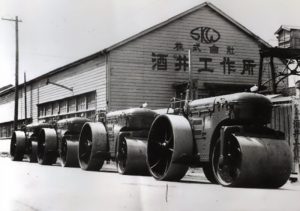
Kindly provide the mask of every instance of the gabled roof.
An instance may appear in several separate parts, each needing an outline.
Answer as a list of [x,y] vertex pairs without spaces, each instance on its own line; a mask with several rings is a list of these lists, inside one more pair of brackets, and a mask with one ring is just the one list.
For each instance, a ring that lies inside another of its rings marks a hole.
[[278,34],[283,30],[289,31],[294,30],[300,30],[300,26],[295,26],[285,25],[281,25],[279,29],[274,33],[275,35]]
[[263,45],[267,47],[271,47],[271,45],[258,36],[253,33],[245,27],[236,21],[221,10],[209,2],[205,2],[201,4],[192,8],[173,17],[167,20],[149,28],[135,35],[128,38],[109,47],[104,50],[109,51],[110,51],[127,43],[138,38],[151,32],[162,27],[179,19],[196,11],[205,7],[209,7],[210,8],[224,18],[251,37],[253,38]]
[[69,68],[83,63],[99,56],[107,54],[107,52],[111,51],[123,45],[141,37],[162,27],[196,11],[205,7],[209,7],[210,8],[222,17],[234,25],[239,29],[249,36],[251,37],[265,47],[272,47],[271,45],[258,36],[253,33],[248,29],[236,21],[221,10],[209,2],[205,2],[195,7],[194,7],[171,18],[158,24],[151,27],[137,34],[130,37],[111,46],[88,56],[68,64],[61,67],[55,69],[47,73],[37,77],[27,82],[29,84],[40,79],[45,78],[63,71],[69,69]]

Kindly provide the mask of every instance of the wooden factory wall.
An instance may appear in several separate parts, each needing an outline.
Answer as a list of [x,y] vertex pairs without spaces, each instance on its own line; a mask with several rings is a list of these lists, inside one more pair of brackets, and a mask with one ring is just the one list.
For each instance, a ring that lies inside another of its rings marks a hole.
[[256,84],[258,79],[259,57],[259,51],[260,47],[258,42],[214,11],[208,7],[204,7],[179,19],[112,50],[110,53],[110,104],[112,110],[138,106],[144,102],[148,102],[150,108],[160,108],[168,106],[169,99],[175,95],[175,89],[171,86],[176,82],[188,81],[188,61],[187,50],[191,48],[192,54],[192,77],[198,81],[198,97],[203,97],[208,95],[207,89],[206,91],[203,83],[252,84]]
[[[0,118],[0,137],[8,137],[11,135],[11,131],[13,127],[14,113],[14,103],[15,97],[14,90],[11,90],[11,91],[7,93],[0,96],[0,109],[1,113]],[[25,118],[25,99],[24,88],[20,86],[19,92],[18,113],[19,124],[21,124]],[[31,118],[32,111],[31,102],[32,97],[31,94],[31,86],[27,86],[27,118]]]
[[[14,117],[14,101],[15,99],[14,90],[0,97],[0,108],[1,114],[0,119],[0,123],[3,122],[13,121]],[[25,117],[25,99],[24,88],[20,86],[19,93],[18,111],[18,115],[19,119],[24,119]],[[30,107],[31,101],[31,89],[29,85],[27,88],[27,117],[30,117],[32,112]]]
[[[32,118],[33,122],[39,121],[39,115],[38,111],[39,105],[54,105],[56,101],[67,99],[74,99],[78,96],[84,95],[88,92],[87,96],[94,95],[95,99],[93,105],[95,105],[93,111],[106,109],[106,67],[105,58],[102,56],[90,60],[90,61],[80,64],[48,77],[44,77],[27,85],[27,118]],[[0,97],[0,110],[2,114],[0,117],[0,137],[5,137],[11,134],[8,130],[12,127],[12,123],[14,119],[14,91],[8,92],[10,93],[5,94]],[[18,117],[20,121],[25,118],[25,101],[24,88],[20,86],[19,95],[19,112]],[[51,84],[46,83],[47,79],[52,82],[68,87],[73,88],[73,91]],[[49,116],[55,116],[54,114]]]
[[61,87],[56,85],[50,84],[52,83],[47,84],[47,77],[33,84],[32,96],[33,102],[33,112],[32,117],[35,122],[38,118],[38,105],[45,104],[49,102],[56,103],[54,102],[62,99],[75,97],[87,93],[92,92],[96,92],[96,110],[101,110],[106,109],[106,66],[104,57],[98,57],[77,66],[71,68],[65,71],[63,71],[48,78],[50,82],[51,82],[65,86],[69,88],[73,88],[73,91]]

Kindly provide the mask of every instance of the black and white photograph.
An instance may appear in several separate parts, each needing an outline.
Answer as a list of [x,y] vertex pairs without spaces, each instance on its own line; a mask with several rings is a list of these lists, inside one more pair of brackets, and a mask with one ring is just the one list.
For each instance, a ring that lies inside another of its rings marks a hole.
[[300,171],[300,2],[296,0],[186,0],[88,0],[0,0],[0,211],[196,211],[300,211]]

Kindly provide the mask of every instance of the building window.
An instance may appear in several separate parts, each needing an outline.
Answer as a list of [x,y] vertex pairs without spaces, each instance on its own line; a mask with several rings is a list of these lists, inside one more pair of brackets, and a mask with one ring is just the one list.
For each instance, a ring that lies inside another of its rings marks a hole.
[[86,96],[79,96],[77,99],[77,110],[79,111],[86,110]]
[[45,116],[44,108],[46,107],[43,106],[39,106],[39,115],[40,117]]
[[76,99],[72,98],[73,99],[69,99],[68,102],[68,113],[75,112],[76,110]]
[[86,118],[93,120],[95,120],[95,111],[90,111],[86,113]]
[[60,113],[59,108],[59,102],[55,102],[53,105],[53,115],[58,115]]
[[38,105],[38,114],[40,119],[48,120],[56,116],[59,116],[59,120],[60,119],[78,116],[76,117],[87,117],[94,118],[96,111],[95,113],[96,107],[96,92],[92,92],[84,94],[75,96],[68,98],[55,101],[51,102],[49,102]]
[[87,95],[87,109],[90,109],[88,110],[92,109],[96,109],[96,101],[95,97],[96,97],[95,93],[90,93],[92,94]]
[[48,104],[44,107],[46,107],[46,116],[51,116],[52,114],[52,104]]
[[60,113],[60,114],[64,114],[67,113],[67,102],[68,101],[64,100],[60,102],[59,101],[59,105],[60,109],[59,107]]
[[7,137],[6,134],[6,130],[5,126],[2,126],[1,129],[1,137]]

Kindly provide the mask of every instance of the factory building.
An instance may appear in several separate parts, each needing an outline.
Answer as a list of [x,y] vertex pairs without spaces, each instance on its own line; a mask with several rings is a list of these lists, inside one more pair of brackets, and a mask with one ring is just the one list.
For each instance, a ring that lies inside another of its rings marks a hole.
[[[204,3],[143,31],[129,38],[89,56],[49,72],[31,80],[26,83],[26,94],[22,83],[19,92],[19,115],[20,125],[27,122],[50,121],[54,119],[78,116],[84,116],[93,119],[98,111],[111,111],[133,107],[137,107],[146,102],[151,109],[167,108],[171,97],[182,97],[189,78],[188,70],[189,64],[188,50],[191,50],[192,94],[194,99],[248,90],[252,86],[257,83],[260,57],[259,50],[263,47],[270,47],[267,43],[210,3]],[[0,91],[0,137],[9,137],[12,129],[14,101],[14,87],[8,87]],[[266,81],[269,77],[269,71],[265,67],[263,77]],[[3,111],[7,115],[2,115]]]
[[278,47],[285,48],[300,48],[300,27],[295,26],[291,26],[283,25],[275,32],[275,34],[278,40]]

